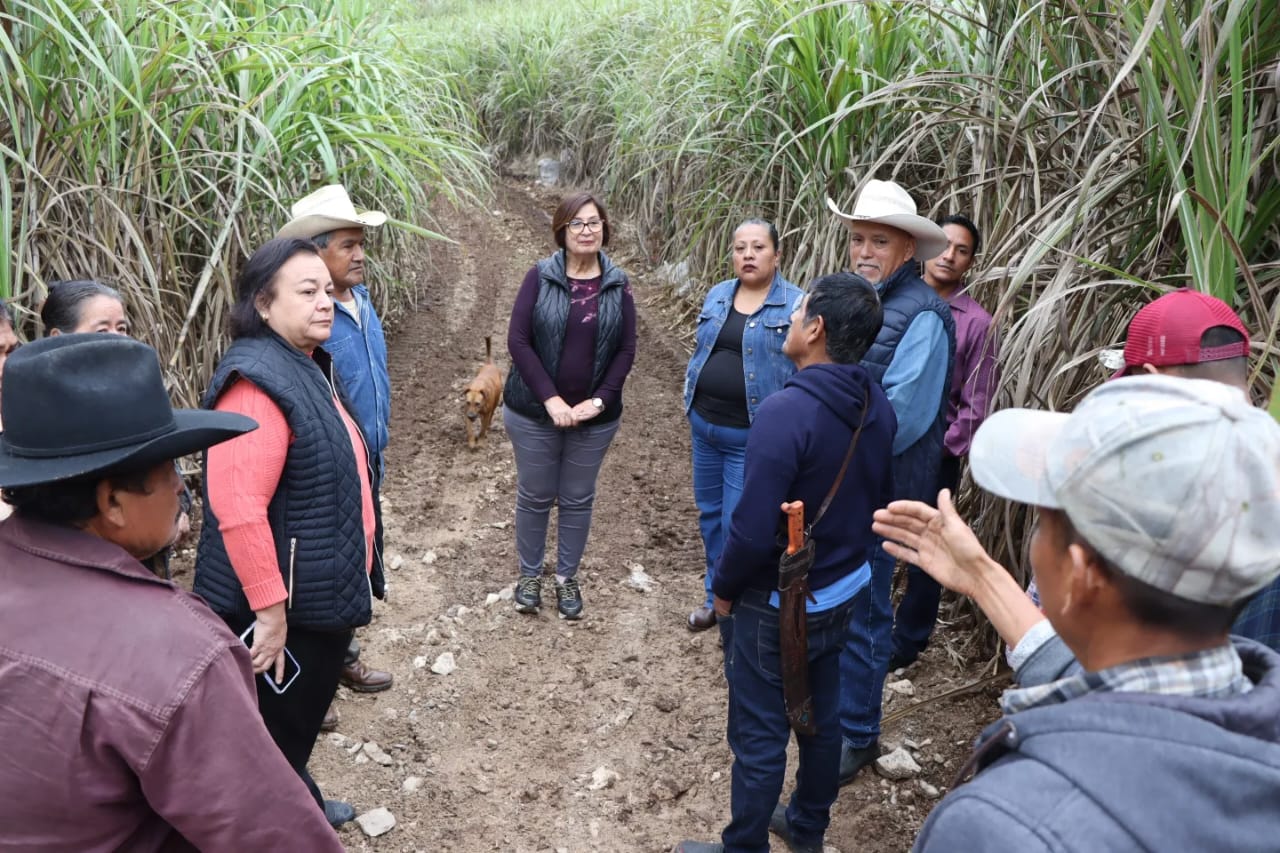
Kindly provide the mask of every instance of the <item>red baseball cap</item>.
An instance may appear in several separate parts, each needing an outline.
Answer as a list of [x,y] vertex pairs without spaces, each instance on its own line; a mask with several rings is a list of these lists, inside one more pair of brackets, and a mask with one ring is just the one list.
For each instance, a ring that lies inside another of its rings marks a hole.
[[[1184,288],[1161,296],[1138,311],[1130,321],[1124,349],[1124,365],[1112,378],[1124,375],[1132,368],[1147,364],[1160,367],[1193,364],[1246,356],[1249,352],[1249,334],[1238,316],[1225,302],[1207,294]],[[1222,346],[1205,348],[1200,345],[1205,331],[1218,326],[1225,326],[1240,332],[1244,341]]]

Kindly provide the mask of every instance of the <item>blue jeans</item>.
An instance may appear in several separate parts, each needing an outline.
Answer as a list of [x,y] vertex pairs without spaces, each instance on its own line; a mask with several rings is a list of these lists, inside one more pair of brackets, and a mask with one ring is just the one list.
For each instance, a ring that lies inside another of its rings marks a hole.
[[699,511],[699,523],[706,559],[706,570],[704,584],[706,606],[712,606],[712,587],[714,567],[721,553],[729,531],[732,514],[742,494],[748,429],[717,426],[709,423],[691,408],[689,413],[692,435],[693,482],[695,502]]
[[854,597],[845,643],[839,657],[840,685],[839,720],[844,741],[852,748],[865,747],[879,738],[882,694],[890,656],[893,616],[890,599],[896,560],[885,552],[878,539],[871,559],[871,583]]
[[557,577],[568,578],[576,576],[590,529],[597,476],[610,444],[620,425],[618,420],[597,424],[589,421],[579,426],[564,429],[541,423],[504,407],[503,423],[513,448],[517,471],[515,527],[517,550],[521,576],[541,576],[551,509],[554,503],[559,505],[557,536]]
[[[787,748],[791,733],[785,710],[781,675],[779,615],[762,592],[749,590],[736,601],[731,616],[720,624],[725,651],[725,669],[729,690],[727,738],[734,755],[731,790],[731,820],[721,834],[726,853],[766,853],[769,849],[769,822],[785,782]],[[829,823],[829,810],[837,795],[840,755],[840,733],[837,711],[839,695],[839,658],[853,601],[807,617],[809,674],[817,734],[797,737],[799,756],[796,786],[787,810],[788,823],[797,841],[807,844],[821,842]]]
[[[941,595],[941,586],[920,568],[908,564],[905,591],[895,614],[891,645],[893,655],[909,662],[915,660],[927,647],[936,623]],[[938,491],[945,488],[955,494],[958,486],[960,469],[960,459],[949,454],[944,454],[939,473]]]

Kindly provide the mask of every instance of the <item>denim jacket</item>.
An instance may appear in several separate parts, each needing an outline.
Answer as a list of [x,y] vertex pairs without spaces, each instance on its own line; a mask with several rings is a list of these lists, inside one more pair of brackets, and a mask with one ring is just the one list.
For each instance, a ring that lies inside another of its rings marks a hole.
[[360,307],[360,325],[356,324],[344,306],[335,308],[331,335],[323,348],[329,353],[349,399],[371,452],[380,461],[389,439],[390,399],[390,384],[387,363],[387,351],[382,325],[372,305],[367,286],[357,285],[352,289],[358,296]]
[[[805,292],[776,272],[763,305],[747,319],[744,330],[742,354],[749,420],[753,419],[761,402],[771,394],[779,390],[795,371],[795,366],[781,350],[789,329],[790,316],[796,302]],[[684,407],[687,414],[691,408],[699,375],[711,353],[732,308],[738,281],[735,277],[715,285],[708,294],[698,318],[696,334],[696,347],[687,367],[684,389]]]

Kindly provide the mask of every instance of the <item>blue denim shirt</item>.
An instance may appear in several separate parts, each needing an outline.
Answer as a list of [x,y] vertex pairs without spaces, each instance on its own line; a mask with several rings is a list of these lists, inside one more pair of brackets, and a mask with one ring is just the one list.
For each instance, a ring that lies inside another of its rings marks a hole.
[[[788,331],[791,313],[796,302],[805,292],[776,272],[764,304],[748,318],[744,329],[742,354],[749,420],[754,418],[759,405],[769,395],[781,389],[788,378],[794,374],[795,366],[781,350]],[[736,278],[719,282],[708,294],[698,318],[695,350],[688,364],[684,387],[684,406],[686,413],[690,411],[698,378],[731,311],[738,283]]]
[[331,336],[323,347],[329,354],[355,411],[362,432],[372,454],[380,458],[389,440],[390,400],[390,384],[387,363],[387,352],[382,325],[372,305],[367,287],[358,284],[353,289],[360,307],[360,321],[359,326],[347,311],[348,302],[335,307]]

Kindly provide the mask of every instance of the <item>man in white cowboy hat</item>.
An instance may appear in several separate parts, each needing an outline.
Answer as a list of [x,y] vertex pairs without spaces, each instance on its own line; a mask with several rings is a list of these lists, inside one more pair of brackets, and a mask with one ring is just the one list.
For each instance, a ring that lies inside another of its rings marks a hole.
[[951,792],[930,816],[914,846],[919,851],[1275,850],[1280,782],[1280,654],[1230,632],[1243,603],[1280,573],[1280,425],[1223,381],[1142,374],[1103,384],[1069,414],[1018,409],[996,412],[978,429],[970,452],[971,471],[978,485],[998,496],[1034,507],[1038,520],[1028,550],[1042,598],[1043,615],[1023,593],[1015,579],[985,552],[943,491],[936,509],[920,502],[897,502],[876,513],[875,529],[895,555],[914,562],[950,589],[972,597],[1005,638],[1048,636],[1069,648],[1070,666],[1047,668],[1033,657],[1017,665],[1017,688],[1001,697],[1003,717],[984,731],[959,779],[977,774]]
[[[954,321],[946,302],[919,276],[918,265],[942,253],[949,243],[944,229],[918,213],[912,197],[897,183],[872,179],[865,184],[850,213],[845,213],[828,197],[827,207],[847,225],[850,270],[876,285],[884,310],[884,326],[861,363],[884,389],[899,421],[893,449],[894,499],[934,500],[943,455],[948,391],[955,349]],[[841,656],[840,722],[842,731],[840,784],[851,782],[861,768],[879,758],[878,740],[883,686],[891,653],[892,612],[890,597],[895,561],[878,547],[871,559],[871,581],[855,601],[846,644]]]
[[[292,205],[290,221],[279,230],[276,237],[302,237],[316,242],[334,284],[334,319],[330,338],[324,345],[352,403],[371,458],[369,463],[374,474],[374,506],[378,517],[372,578],[374,594],[383,598],[385,587],[382,559],[382,522],[378,493],[385,474],[384,454],[389,438],[390,404],[390,383],[384,332],[366,284],[366,228],[378,228],[388,220],[383,212],[357,210],[342,184],[324,186]],[[353,637],[341,679],[343,685],[358,692],[379,692],[392,687],[392,673],[368,668],[359,658],[359,644]],[[333,708],[325,717],[324,730],[333,730],[339,719]]]
[[115,335],[72,334],[38,340],[10,355],[3,369],[5,421],[0,440],[0,488],[15,513],[0,525],[0,741],[6,745],[0,761],[0,846],[24,850],[340,850],[344,849],[303,783],[272,742],[257,710],[249,650],[200,599],[149,572],[140,562],[171,544],[177,535],[181,481],[172,460],[257,428],[253,420],[235,414],[171,409],[155,350],[139,342]]

